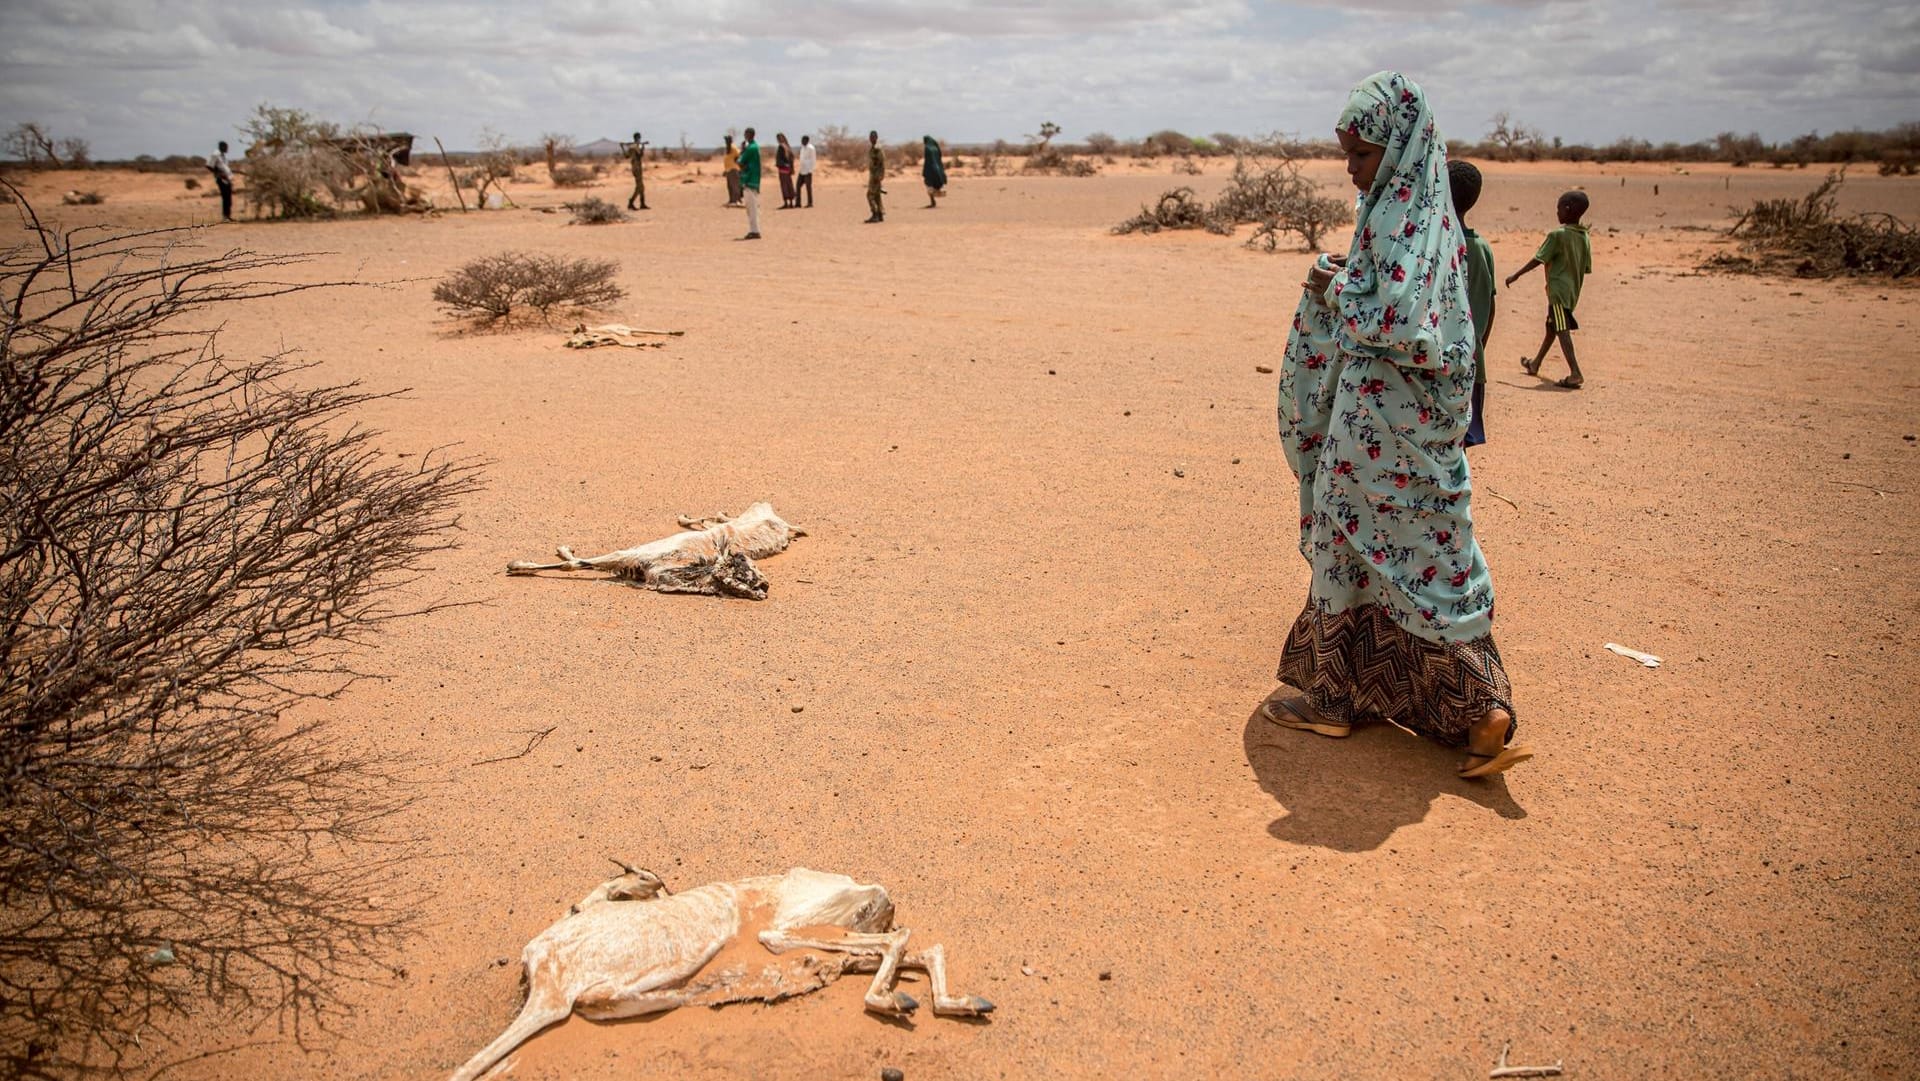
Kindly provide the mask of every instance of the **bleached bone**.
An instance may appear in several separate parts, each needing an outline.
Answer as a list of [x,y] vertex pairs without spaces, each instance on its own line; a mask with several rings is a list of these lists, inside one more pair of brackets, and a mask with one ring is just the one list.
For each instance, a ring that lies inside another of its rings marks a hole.
[[711,1005],[752,1000],[773,1001],[817,990],[848,971],[876,973],[864,999],[867,1009],[888,1016],[909,1015],[920,1003],[892,986],[899,969],[926,971],[932,988],[932,1010],[936,1015],[980,1017],[995,1009],[984,997],[948,994],[943,948],[907,953],[908,929],[893,927],[894,908],[883,886],[857,883],[847,876],[796,868],[784,874],[711,884],[671,895],[656,874],[622,864],[626,871],[593,890],[564,917],[530,941],[521,954],[528,991],[525,1007],[507,1029],[452,1075],[452,1081],[476,1081],[535,1033],[576,1013],[594,1020],[610,1020],[666,1011],[685,1005]]
[[506,569],[511,575],[553,570],[606,570],[618,577],[658,591],[726,595],[765,600],[769,586],[752,561],[786,550],[793,538],[807,534],[781,519],[767,502],[756,502],[738,517],[721,514],[696,519],[684,516],[677,519],[686,531],[637,547],[588,558],[579,558],[565,545],[557,550],[561,563],[510,562]]

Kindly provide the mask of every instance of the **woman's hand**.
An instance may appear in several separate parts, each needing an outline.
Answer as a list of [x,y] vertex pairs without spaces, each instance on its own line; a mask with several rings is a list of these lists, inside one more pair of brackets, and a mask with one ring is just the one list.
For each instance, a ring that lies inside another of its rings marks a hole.
[[1326,256],[1326,266],[1318,259],[1310,270],[1306,281],[1302,283],[1303,287],[1313,291],[1316,295],[1324,292],[1340,269],[1344,268],[1347,260],[1345,254]]

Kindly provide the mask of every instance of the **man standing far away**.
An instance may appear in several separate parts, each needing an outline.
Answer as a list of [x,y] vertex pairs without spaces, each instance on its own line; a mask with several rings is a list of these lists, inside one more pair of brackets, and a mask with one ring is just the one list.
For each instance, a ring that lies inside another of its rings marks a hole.
[[225,222],[232,222],[233,181],[231,167],[227,158],[228,144],[224,141],[219,141],[217,152],[206,160],[205,166],[213,174],[220,194],[222,219]]
[[621,144],[621,148],[628,158],[634,180],[634,189],[628,200],[627,209],[650,210],[646,203],[644,183],[644,159],[647,143],[643,140],[640,132],[636,131],[633,135],[633,142],[626,144]]
[[806,197],[806,206],[811,208],[813,204],[813,177],[817,163],[817,153],[808,135],[803,135],[798,153],[795,206],[799,206],[799,197],[803,192]]
[[884,193],[882,185],[885,173],[885,164],[884,153],[879,146],[877,131],[870,131],[869,136],[870,147],[869,151],[867,195],[870,209],[870,216],[864,223],[878,223],[884,221],[884,210],[882,197]]
[[723,163],[723,174],[725,178],[728,195],[727,207],[741,205],[740,172],[739,155],[734,143],[734,137],[730,133],[724,136],[725,141]]
[[752,240],[761,238],[759,209],[762,168],[760,150],[755,140],[755,128],[749,127],[744,130],[744,144],[739,152],[740,182],[744,190],[744,197],[748,219],[748,233],[741,239]]

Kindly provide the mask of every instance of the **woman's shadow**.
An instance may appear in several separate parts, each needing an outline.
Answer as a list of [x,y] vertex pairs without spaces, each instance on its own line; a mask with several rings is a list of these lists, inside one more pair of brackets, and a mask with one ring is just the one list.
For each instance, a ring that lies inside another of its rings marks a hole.
[[1246,757],[1262,789],[1274,797],[1286,813],[1269,824],[1268,832],[1278,840],[1348,852],[1370,851],[1380,846],[1399,828],[1421,821],[1438,795],[1454,795],[1487,808],[1507,819],[1524,819],[1526,812],[1512,799],[1503,777],[1466,781],[1455,776],[1462,752],[1436,745],[1390,723],[1357,727],[1349,738],[1335,739],[1281,727],[1254,709],[1242,736]]

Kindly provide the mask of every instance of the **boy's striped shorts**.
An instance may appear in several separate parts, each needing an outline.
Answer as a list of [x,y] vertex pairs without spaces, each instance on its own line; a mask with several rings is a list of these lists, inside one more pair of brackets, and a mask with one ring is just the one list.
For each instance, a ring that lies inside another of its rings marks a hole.
[[1578,330],[1579,326],[1572,310],[1561,306],[1556,303],[1550,302],[1546,323],[1547,329],[1554,333]]

